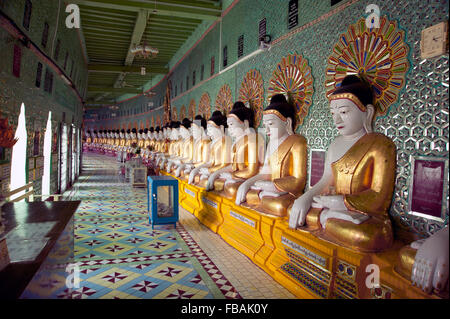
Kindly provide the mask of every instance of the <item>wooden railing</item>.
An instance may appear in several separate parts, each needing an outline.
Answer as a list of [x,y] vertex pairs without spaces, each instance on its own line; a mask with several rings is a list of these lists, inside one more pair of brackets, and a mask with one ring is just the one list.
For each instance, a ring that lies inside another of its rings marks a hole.
[[[29,201],[34,201],[34,184],[35,183],[31,182],[27,184],[14,190],[13,190],[6,194],[5,198],[5,202],[17,202],[23,199],[28,198]],[[12,196],[23,191],[25,191],[25,193],[17,198],[11,199],[11,195]]]

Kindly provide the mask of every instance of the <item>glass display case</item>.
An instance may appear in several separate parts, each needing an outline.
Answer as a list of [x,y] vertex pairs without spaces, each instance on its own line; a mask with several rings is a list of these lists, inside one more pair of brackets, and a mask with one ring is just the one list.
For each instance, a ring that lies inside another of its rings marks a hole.
[[179,218],[178,209],[178,180],[169,176],[148,176],[147,189],[148,208],[149,216],[149,223],[152,224],[152,229],[156,225],[174,224],[175,226]]

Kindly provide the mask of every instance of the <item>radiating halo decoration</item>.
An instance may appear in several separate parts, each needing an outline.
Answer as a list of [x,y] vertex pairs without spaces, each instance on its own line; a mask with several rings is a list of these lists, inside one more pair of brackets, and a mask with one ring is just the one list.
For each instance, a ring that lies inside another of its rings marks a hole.
[[231,109],[233,105],[233,99],[231,90],[229,85],[228,84],[224,84],[220,89],[217,95],[215,102],[215,108],[220,111],[224,114],[227,115]]
[[171,111],[172,113],[172,121],[178,121],[178,116],[176,107],[173,107]]
[[182,105],[180,109],[180,111],[179,118],[181,122],[185,117],[186,119],[186,109],[185,105]]
[[205,92],[206,93],[203,93],[200,99],[198,107],[198,114],[202,115],[205,119],[209,119],[211,115],[211,106],[209,94]]
[[296,108],[296,127],[302,124],[312,103],[312,96],[314,92],[312,74],[307,60],[300,55],[296,54],[289,54],[288,56],[284,57],[273,72],[268,91],[268,104],[271,98],[271,97],[277,94],[284,94],[288,99]]
[[194,120],[195,117],[197,112],[196,109],[196,103],[194,99],[193,98],[190,102],[188,110],[188,115],[189,119]]
[[151,127],[156,128],[155,125],[155,120],[153,116],[152,115],[151,122]]
[[341,34],[338,43],[334,46],[333,51],[328,60],[328,65],[326,71],[326,79],[325,84],[327,92],[327,97],[340,85],[344,77],[352,74],[361,76],[372,85],[375,97],[375,106],[377,110],[377,115],[386,115],[390,106],[398,100],[399,94],[406,82],[405,77],[410,65],[407,58],[409,49],[404,40],[405,36],[404,32],[398,28],[397,22],[388,20],[384,15],[379,22],[379,28],[367,29],[364,17],[349,27],[346,33]]
[[262,115],[264,99],[264,93],[263,80],[261,75],[256,69],[252,69],[245,75],[240,87],[239,96],[239,100],[246,104],[248,103],[254,112],[255,116],[254,126],[257,127],[259,126]]
[[161,118],[159,114],[156,118],[156,126],[159,127],[157,126],[161,127]]

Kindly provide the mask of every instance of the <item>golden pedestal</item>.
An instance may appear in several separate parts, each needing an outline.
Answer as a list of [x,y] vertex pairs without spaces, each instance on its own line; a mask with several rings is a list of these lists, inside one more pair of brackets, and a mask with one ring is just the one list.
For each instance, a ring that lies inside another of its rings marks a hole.
[[223,219],[224,220],[222,224],[219,228],[218,233],[224,240],[254,261],[257,253],[264,244],[264,239],[260,232],[261,214],[243,206],[236,206],[233,201],[223,197],[221,208]]
[[221,209],[222,201],[222,197],[214,192],[208,192],[204,191],[206,192],[202,192],[201,199],[201,207],[197,212],[196,216],[200,221],[203,224],[216,233],[217,233],[219,228],[223,222],[223,218]]
[[183,182],[183,188],[182,190],[185,194],[183,201],[180,201],[180,205],[186,210],[192,214],[196,216],[197,216],[197,212],[201,207],[201,203],[200,194],[202,191],[201,189],[186,182]]
[[411,284],[410,280],[404,278],[395,271],[399,250],[405,243],[397,242],[388,250],[381,253],[364,253],[345,248],[319,237],[315,233],[304,230],[293,230],[288,227],[288,219],[274,216],[258,212],[245,205],[235,205],[234,200],[226,198],[217,192],[206,192],[204,188],[191,185],[179,178],[181,206],[196,216],[202,223],[222,237],[225,241],[248,257],[281,284],[299,298],[310,299],[324,298],[347,299],[361,298],[368,299],[439,299],[443,296],[429,295]]

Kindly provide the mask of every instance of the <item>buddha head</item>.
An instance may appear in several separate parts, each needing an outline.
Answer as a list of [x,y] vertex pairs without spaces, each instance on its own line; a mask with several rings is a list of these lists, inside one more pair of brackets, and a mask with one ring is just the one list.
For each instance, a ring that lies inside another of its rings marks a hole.
[[115,138],[119,138],[120,137],[119,132],[119,131],[117,128],[114,132],[114,134]]
[[205,135],[205,131],[207,127],[207,123],[203,116],[201,115],[196,115],[192,124],[192,132],[194,139],[198,139],[204,136]]
[[119,134],[120,138],[125,138],[125,131],[126,130],[122,129]]
[[158,125],[155,130],[155,135],[158,140],[162,140],[163,138],[163,132],[162,130]]
[[132,138],[130,139],[135,139],[136,137],[137,132],[136,128],[133,128],[131,131],[130,137]]
[[125,138],[128,139],[132,138],[130,137],[131,131],[132,130],[128,129],[125,134]]
[[232,108],[227,117],[227,123],[229,135],[233,138],[237,138],[246,134],[246,132],[249,128],[253,128],[254,122],[254,115],[253,111],[245,106],[243,102],[239,101],[235,102]]
[[165,126],[164,134],[164,138],[169,139],[171,135],[171,130],[170,123],[167,123]]
[[96,138],[97,136],[97,132],[95,129],[93,132],[93,137]]
[[146,134],[146,139],[153,139],[154,128],[152,127],[148,128],[147,127],[144,131],[145,136]]
[[182,138],[185,139],[189,137],[190,137],[191,133],[190,129],[192,125],[192,121],[187,118],[184,118],[181,123],[181,124],[179,132]]
[[90,137],[91,135],[91,131],[89,130],[87,130],[85,134],[86,134],[87,137]]
[[172,121],[171,124],[171,133],[169,137],[170,139],[174,141],[178,140],[179,136],[179,130],[180,126],[181,126],[179,121]]
[[282,94],[276,94],[271,98],[269,106],[264,110],[263,115],[263,123],[265,128],[266,134],[269,138],[276,139],[285,135],[286,134],[293,135],[296,124],[296,118],[295,109],[293,105],[288,103],[285,96]]
[[373,131],[373,121],[375,113],[375,108],[373,104],[373,93],[371,87],[360,78],[354,75],[350,75],[345,77],[341,84],[329,97],[331,114],[335,125],[341,135],[346,136],[351,136],[360,132],[364,132],[369,133]]
[[213,140],[217,139],[221,137],[225,134],[225,130],[227,127],[227,120],[226,116],[224,116],[222,112],[217,110],[218,111],[214,111],[207,123],[207,133]]
[[139,140],[143,138],[142,133],[143,135],[143,129],[139,129],[138,134],[137,132],[137,137]]

